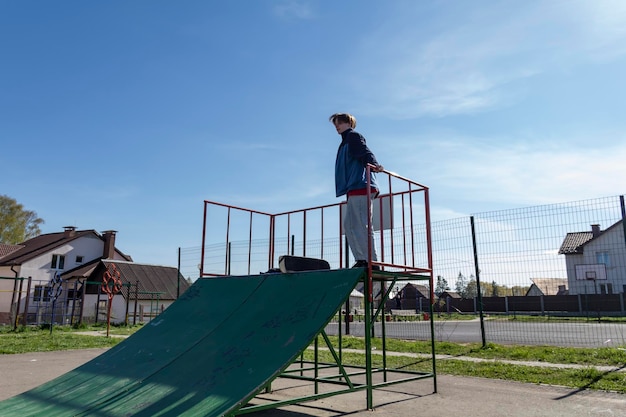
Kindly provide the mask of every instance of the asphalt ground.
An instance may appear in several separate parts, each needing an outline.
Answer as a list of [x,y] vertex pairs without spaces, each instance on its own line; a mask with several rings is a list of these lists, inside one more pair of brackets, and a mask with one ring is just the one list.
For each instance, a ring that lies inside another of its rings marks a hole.
[[[438,392],[433,394],[433,379],[428,379],[395,385],[374,391],[373,397],[374,411],[367,410],[366,393],[362,391],[327,398],[291,406],[247,414],[252,417],[335,417],[339,416],[376,417],[432,416],[499,417],[503,416],[532,417],[626,416],[626,395],[620,394],[488,379],[439,375],[437,379]],[[63,374],[103,353],[105,349],[85,349],[81,350],[30,353],[10,355],[0,355],[0,400],[19,394]],[[279,379],[273,383],[271,394],[263,394],[254,403],[266,400],[284,399],[312,394],[311,385],[298,381]]]

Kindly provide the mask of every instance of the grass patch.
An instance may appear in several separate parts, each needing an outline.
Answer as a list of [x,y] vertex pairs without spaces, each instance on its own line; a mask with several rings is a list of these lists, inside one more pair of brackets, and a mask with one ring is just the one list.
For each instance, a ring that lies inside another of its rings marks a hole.
[[[560,364],[574,364],[594,366],[623,366],[626,362],[626,350],[614,348],[568,348],[548,346],[522,346],[514,345],[508,346],[489,343],[483,348],[480,343],[468,344],[458,344],[447,342],[435,342],[435,354],[491,359],[526,361],[533,361]],[[431,343],[422,341],[407,341],[395,339],[387,339],[386,347],[388,351],[411,353],[431,354]],[[342,336],[343,348],[364,350],[365,346],[364,338],[349,336]],[[378,350],[382,349],[382,338],[372,338],[372,345]],[[338,347],[338,338],[334,336],[329,336],[334,347]]]
[[124,339],[116,338],[98,337],[59,332],[50,334],[49,330],[40,330],[34,331],[7,333],[0,334],[0,354],[13,354],[31,352],[38,352],[94,348],[110,348]]
[[542,323],[555,322],[566,322],[589,323],[626,323],[626,317],[622,316],[603,316],[592,313],[586,316],[559,314],[519,314],[513,313],[505,314],[492,313],[490,314],[485,314],[485,319],[492,321],[504,321],[527,322],[538,322]]
[[[128,336],[133,334],[137,331],[143,327],[143,324],[131,325],[126,325],[122,324],[118,325],[111,324],[109,333],[112,335],[121,335]],[[107,326],[104,322],[100,324],[96,324],[86,325],[82,324],[69,327],[67,326],[63,326],[65,331],[78,331],[82,332],[89,331],[93,331],[106,332]]]
[[[442,374],[507,380],[527,383],[544,384],[562,386],[574,388],[602,390],[626,393],[626,373],[620,372],[602,372],[593,368],[577,369],[565,369],[520,365],[498,362],[473,362],[461,360],[436,360],[437,373]],[[432,372],[432,364],[430,358],[419,358],[387,356],[387,369],[399,369],[423,372]],[[343,352],[342,360],[344,364],[361,367],[365,366],[365,354]],[[320,362],[333,363],[331,353],[324,351],[319,351]],[[372,355],[372,363],[374,367],[382,367],[382,355]],[[314,351],[308,350],[303,353],[306,360],[313,361]]]
[[[437,355],[494,359],[488,362],[474,362],[458,359],[438,359],[436,363],[438,373],[451,375],[501,379],[530,383],[557,385],[576,388],[604,390],[626,393],[626,372],[601,372],[592,366],[611,366],[618,367],[626,365],[626,350],[614,348],[565,348],[545,346],[510,346],[490,344],[483,348],[480,344],[458,344],[447,342],[435,342],[435,348]],[[110,348],[124,339],[75,334],[81,331],[106,331],[106,324],[86,326],[55,326],[51,335],[49,328],[35,327],[20,327],[14,331],[8,326],[0,326],[0,354],[8,354],[92,348]],[[432,372],[432,363],[430,358],[387,356],[387,368]],[[387,351],[430,355],[431,342],[387,339]],[[562,369],[550,367],[538,367],[498,362],[498,360],[531,361],[559,364],[570,364],[589,365],[583,369]],[[365,354],[343,351],[343,360],[346,365],[364,366]],[[344,336],[342,340],[344,349],[364,349],[365,342],[363,338]],[[111,334],[129,335],[140,329],[140,326],[111,326]],[[319,352],[321,362],[333,362],[330,353],[323,350]],[[382,339],[373,337],[372,344],[378,351],[382,350]],[[382,355],[372,355],[373,364],[378,367],[382,366]],[[313,360],[313,351],[308,350],[303,353],[307,360]],[[330,336],[331,343],[337,348],[338,340],[337,336]],[[320,347],[325,345],[320,338]]]
[[[0,326],[0,354],[12,354],[32,352],[38,352],[94,348],[108,348],[114,346],[124,339],[101,336],[93,336],[76,334],[77,332],[92,331],[106,331],[106,324],[100,325],[74,326],[54,326],[51,335],[49,325],[35,326],[19,326],[15,331],[9,326]],[[110,335],[131,335],[143,326],[111,326]]]

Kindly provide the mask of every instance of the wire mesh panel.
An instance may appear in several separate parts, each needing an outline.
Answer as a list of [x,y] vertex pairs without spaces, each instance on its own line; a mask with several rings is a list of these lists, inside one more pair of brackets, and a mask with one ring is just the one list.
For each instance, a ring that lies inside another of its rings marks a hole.
[[[602,198],[473,214],[475,229],[472,237],[471,217],[464,217],[431,223],[435,304],[435,313],[448,320],[446,324],[437,324],[436,333],[441,340],[475,341],[481,330],[471,318],[476,319],[481,309],[485,314],[484,328],[488,341],[504,343],[568,345],[577,346],[612,346],[625,344],[626,325],[621,318],[626,317],[626,240],[624,236],[624,209],[622,196]],[[340,210],[329,207],[323,209],[324,229],[318,228],[322,214],[307,212],[305,228],[303,212],[286,214],[282,220],[276,220],[275,255],[289,253],[319,257],[329,260],[333,268],[345,265],[345,243],[335,230],[340,224]],[[375,242],[384,263],[427,265],[422,248],[426,243],[424,224],[417,219],[423,219],[423,212],[410,213],[402,210],[410,195],[399,193],[388,199],[377,199],[373,205],[387,207],[382,227],[375,227]],[[406,305],[415,312],[402,321],[419,320],[421,309],[428,297],[420,298],[420,291],[429,292],[428,282],[410,282],[395,285],[388,310],[405,310]],[[419,329],[404,325],[398,327],[397,337],[409,339],[420,336]],[[382,193],[394,188],[382,180]],[[266,247],[252,243],[252,247],[264,252]],[[477,299],[479,285],[482,303]],[[474,253],[472,239],[476,239],[476,249]],[[191,254],[199,249],[189,248]],[[413,286],[402,291],[408,283]]]
[[[626,284],[626,251],[620,198],[606,198],[485,213],[475,215],[477,248],[481,281],[484,282],[484,311],[504,316],[508,319],[490,318],[485,325],[488,341],[507,343],[613,346],[624,344],[624,324],[608,325],[602,323],[610,317],[624,316],[624,288]],[[602,279],[582,279],[576,273],[582,266],[587,271],[607,270]],[[510,320],[512,314],[516,321],[527,321],[535,317],[550,317],[551,321],[517,323]],[[570,322],[575,317],[585,321],[574,324],[562,321],[567,317]],[[515,297],[525,290],[526,301]],[[606,296],[602,301],[595,297],[602,294]]]

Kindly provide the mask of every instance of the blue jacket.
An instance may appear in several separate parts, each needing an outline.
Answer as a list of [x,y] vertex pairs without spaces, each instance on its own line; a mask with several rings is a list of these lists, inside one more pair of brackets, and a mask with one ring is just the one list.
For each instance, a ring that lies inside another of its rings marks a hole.
[[[373,153],[369,149],[366,144],[365,138],[360,134],[352,129],[348,129],[342,133],[342,141],[338,149],[335,167],[335,174],[336,196],[339,197],[346,194],[350,191],[367,188],[366,171],[366,163],[379,165]],[[371,186],[378,189],[375,179],[375,173],[371,172]]]

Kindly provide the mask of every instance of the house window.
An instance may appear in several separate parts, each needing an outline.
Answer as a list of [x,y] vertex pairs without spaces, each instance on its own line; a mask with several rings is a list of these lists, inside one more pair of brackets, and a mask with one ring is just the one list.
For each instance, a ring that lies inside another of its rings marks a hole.
[[602,295],[611,294],[613,294],[612,287],[612,283],[609,283],[605,284],[600,284],[600,291]]
[[83,262],[83,256],[76,256],[76,264],[82,264]]
[[63,255],[59,255],[53,254],[52,256],[51,269],[62,269],[64,268],[65,256]]
[[608,267],[610,266],[609,257],[609,253],[608,251],[605,251],[601,252],[596,252],[596,263],[601,264],[605,264],[607,268]]
[[36,302],[49,302],[50,300],[50,292],[52,288],[51,286],[36,285],[34,291],[34,296],[33,301]]
[[98,313],[97,311],[98,317],[104,315],[105,319],[106,317],[108,305],[108,301],[104,300],[100,300],[98,304]]

